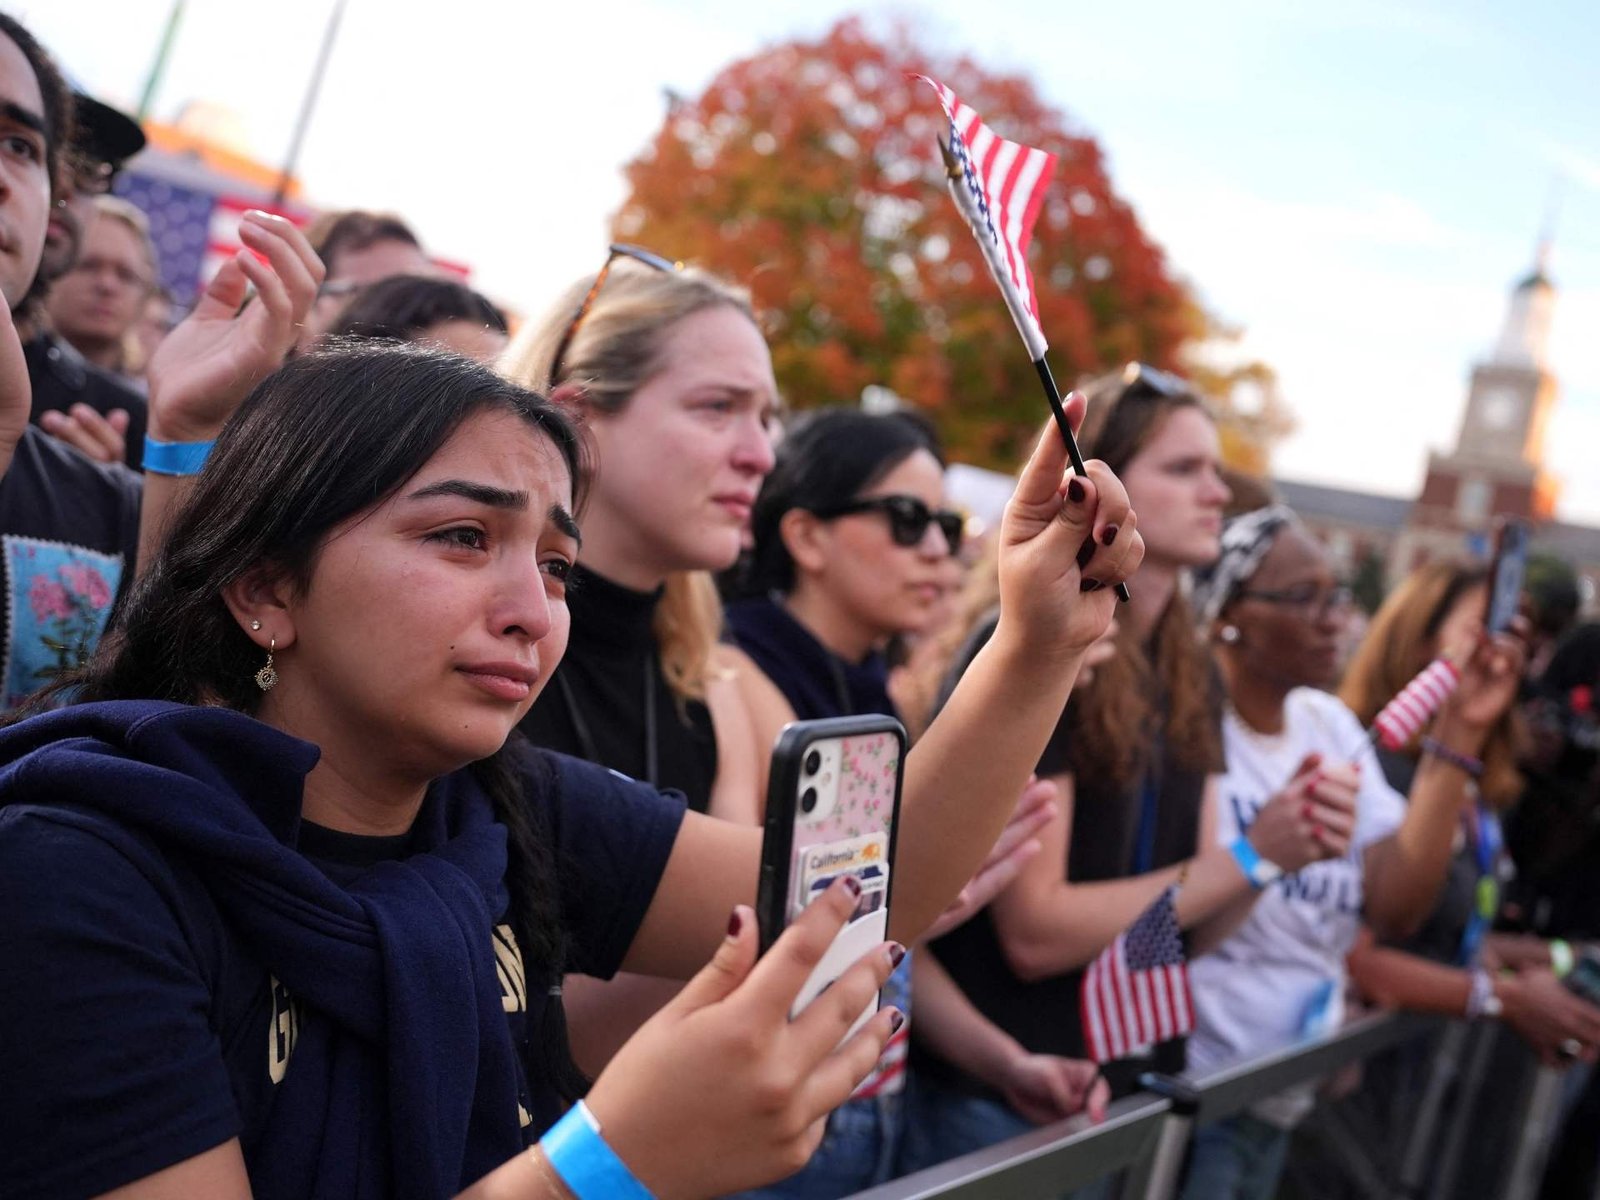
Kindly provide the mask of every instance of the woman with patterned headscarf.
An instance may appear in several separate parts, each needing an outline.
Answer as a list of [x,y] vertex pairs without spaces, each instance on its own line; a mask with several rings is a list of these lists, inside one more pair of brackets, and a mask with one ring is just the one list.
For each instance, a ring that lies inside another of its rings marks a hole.
[[[1217,835],[1227,845],[1247,833],[1265,803],[1292,776],[1309,769],[1357,787],[1357,810],[1348,853],[1283,876],[1261,873],[1261,894],[1247,919],[1225,942],[1191,967],[1197,1026],[1189,1042],[1190,1068],[1201,1072],[1337,1026],[1342,1014],[1345,957],[1363,920],[1380,933],[1406,933],[1429,913],[1451,857],[1453,836],[1470,796],[1486,737],[1514,697],[1525,650],[1517,639],[1473,629],[1460,647],[1447,647],[1461,665],[1461,680],[1432,723],[1407,801],[1389,786],[1359,720],[1337,697],[1322,690],[1334,683],[1351,594],[1335,577],[1324,552],[1286,507],[1274,506],[1239,516],[1223,529],[1220,558],[1197,582],[1193,602],[1213,645],[1230,700],[1223,718],[1226,759]],[[1274,1194],[1292,1128],[1312,1104],[1308,1087],[1265,1099],[1252,1110],[1198,1130],[1184,1200],[1264,1200]]]

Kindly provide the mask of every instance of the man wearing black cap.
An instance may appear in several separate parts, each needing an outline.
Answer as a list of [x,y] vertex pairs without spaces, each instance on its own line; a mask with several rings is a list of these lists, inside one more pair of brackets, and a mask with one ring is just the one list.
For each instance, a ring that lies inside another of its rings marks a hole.
[[[29,419],[58,433],[63,420],[41,421],[45,413],[80,414],[75,424],[102,433],[99,439],[73,438],[74,445],[103,459],[110,455],[95,448],[123,440],[127,465],[140,467],[147,415],[144,396],[110,372],[97,368],[39,318],[20,328],[33,392],[33,407]],[[94,197],[108,193],[122,164],[145,145],[145,135],[131,118],[79,91],[74,95],[75,139],[69,153],[67,186],[52,208],[35,288],[42,291],[72,268],[80,254],[87,225],[94,219]]]

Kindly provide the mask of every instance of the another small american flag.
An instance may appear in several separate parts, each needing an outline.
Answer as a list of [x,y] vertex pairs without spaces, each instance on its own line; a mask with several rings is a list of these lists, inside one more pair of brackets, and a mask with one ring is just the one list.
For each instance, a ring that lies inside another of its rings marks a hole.
[[1183,943],[1175,909],[1176,886],[1170,887],[1090,965],[1082,981],[1081,1007],[1086,1042],[1091,1060],[1104,1063],[1134,1055],[1164,1041],[1190,1033],[1194,1027],[1194,1013]]
[[950,121],[950,148],[962,169],[972,208],[967,214],[981,245],[986,239],[1000,253],[989,258],[999,284],[1017,303],[1010,306],[1033,359],[1041,359],[1047,346],[1039,322],[1032,276],[1025,255],[1056,159],[1052,154],[1001,138],[988,128],[977,114],[945,86],[926,76],[918,76],[935,90]]

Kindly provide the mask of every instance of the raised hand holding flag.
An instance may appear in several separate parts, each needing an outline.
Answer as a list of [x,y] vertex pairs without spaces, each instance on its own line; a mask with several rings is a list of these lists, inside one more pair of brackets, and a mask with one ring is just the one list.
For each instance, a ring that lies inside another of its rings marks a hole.
[[[1026,252],[1056,157],[1047,152],[998,137],[951,89],[925,75],[914,75],[936,91],[950,123],[948,143],[941,142],[951,196],[969,224],[1035,366],[1076,474],[1087,474],[1085,462],[1066,417],[1061,397],[1045,356],[1048,347],[1039,320],[1032,276],[1026,260]],[[1130,598],[1126,584],[1118,583],[1115,592],[1124,602]]]

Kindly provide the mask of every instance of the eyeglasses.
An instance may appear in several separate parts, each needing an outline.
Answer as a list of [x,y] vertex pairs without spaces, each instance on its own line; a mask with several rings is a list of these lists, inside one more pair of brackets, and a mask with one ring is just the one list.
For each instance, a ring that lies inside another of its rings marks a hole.
[[1336,611],[1341,612],[1349,608],[1353,601],[1352,589],[1341,585],[1328,588],[1308,583],[1290,588],[1278,590],[1241,590],[1238,594],[1240,598],[1249,598],[1295,610],[1302,616],[1311,619],[1320,619]]
[[937,523],[945,538],[952,556],[958,553],[962,542],[965,520],[961,513],[949,509],[931,510],[920,498],[904,495],[890,495],[861,499],[810,511],[823,521],[866,512],[883,512],[888,516],[891,538],[898,546],[913,547],[921,543],[930,524]]
[[561,371],[566,354],[580,325],[588,314],[607,279],[616,260],[620,257],[629,258],[662,272],[682,271],[685,265],[680,261],[669,260],[644,248],[628,244],[614,243],[609,246],[608,257],[574,313],[557,345],[552,358],[548,381],[551,387],[561,381]]

